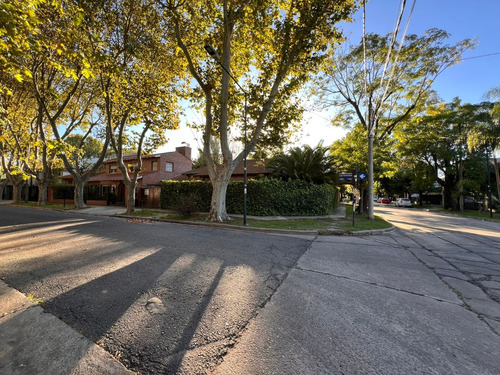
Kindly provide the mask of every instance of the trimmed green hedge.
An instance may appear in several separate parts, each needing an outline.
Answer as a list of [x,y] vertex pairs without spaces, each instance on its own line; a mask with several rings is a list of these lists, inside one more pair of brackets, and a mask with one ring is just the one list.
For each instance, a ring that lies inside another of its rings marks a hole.
[[[317,185],[298,180],[283,181],[275,179],[248,180],[247,211],[248,215],[263,216],[302,216],[325,215],[331,214],[338,204],[338,188],[327,184]],[[199,211],[206,212],[210,211],[210,206],[212,191],[212,182],[194,181],[163,181],[161,193],[161,208],[168,209],[175,209],[179,196],[197,196],[197,207]],[[231,182],[228,187],[226,198],[226,211],[231,214],[243,214],[243,182]]]
[[51,187],[53,191],[53,198],[56,199],[73,199],[74,197],[74,189],[75,189],[74,185],[68,184],[52,184]]

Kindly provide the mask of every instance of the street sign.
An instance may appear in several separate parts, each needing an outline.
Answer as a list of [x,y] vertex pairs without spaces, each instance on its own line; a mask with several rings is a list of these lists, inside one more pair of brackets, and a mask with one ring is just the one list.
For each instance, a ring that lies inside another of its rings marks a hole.
[[367,173],[365,173],[361,172],[363,173],[358,173],[358,181],[366,181],[367,179]]
[[354,181],[354,173],[339,173],[339,181]]

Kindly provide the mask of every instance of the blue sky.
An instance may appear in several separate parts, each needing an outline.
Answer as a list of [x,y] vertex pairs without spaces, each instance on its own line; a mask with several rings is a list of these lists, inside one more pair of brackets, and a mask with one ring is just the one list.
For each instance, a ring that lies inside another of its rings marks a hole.
[[[438,77],[433,87],[444,101],[450,101],[456,96],[460,97],[464,102],[477,103],[485,99],[484,95],[491,87],[500,86],[500,0],[417,0],[410,22],[408,33],[422,35],[425,30],[432,28],[442,29],[451,34],[449,41],[451,45],[466,38],[477,39],[478,44],[474,50],[468,51],[464,54],[464,60],[459,64],[451,67]],[[367,32],[385,34],[392,31],[400,8],[401,0],[372,0],[367,2],[366,9],[367,17],[366,24]],[[349,36],[354,44],[358,44],[362,34],[362,17],[361,13],[356,17],[358,22],[345,26],[350,29]],[[407,0],[406,15],[411,7],[413,0]],[[490,54],[496,55],[477,57]]]
[[[458,96],[463,102],[478,103],[485,100],[484,94],[494,86],[500,86],[500,0],[417,0],[411,19],[408,32],[420,35],[428,28],[441,28],[450,34],[449,43],[453,44],[468,38],[477,39],[478,44],[475,49],[466,52],[462,62],[449,68],[435,81],[433,88],[443,100],[448,102]],[[384,35],[392,31],[400,10],[401,0],[370,0],[366,6],[366,31]],[[345,135],[346,130],[330,126],[327,113],[310,113],[305,118],[303,132],[296,137],[301,140],[294,145],[308,144],[315,147],[321,139],[326,146]],[[172,151],[183,142],[189,143],[193,149],[194,154],[198,155],[196,150],[202,143],[201,133],[196,135],[195,131],[182,126],[180,130],[168,132],[169,143],[160,150],[165,151]],[[356,22],[342,25],[347,36],[352,44],[359,44],[362,34],[362,11],[355,15]],[[202,122],[202,118],[188,110],[191,121]],[[407,0],[406,15],[411,7],[413,0]]]

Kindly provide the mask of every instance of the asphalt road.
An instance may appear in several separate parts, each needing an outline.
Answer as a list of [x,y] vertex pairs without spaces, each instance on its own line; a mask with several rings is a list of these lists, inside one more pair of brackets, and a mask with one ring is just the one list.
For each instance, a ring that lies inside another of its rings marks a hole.
[[8,207],[0,207],[0,277],[12,287],[43,300],[44,308],[107,350],[133,371],[154,374],[410,374],[497,374],[500,367],[500,285],[500,224],[380,205],[377,210],[399,228],[384,235],[360,237],[315,237],[288,236],[138,221]]
[[93,217],[69,213],[10,207],[0,207],[0,277],[11,286],[44,301],[44,308],[104,348],[131,369],[145,373],[205,373],[216,364],[250,321],[271,296],[292,267],[311,244],[312,240],[252,233],[142,221],[128,221],[119,218]]

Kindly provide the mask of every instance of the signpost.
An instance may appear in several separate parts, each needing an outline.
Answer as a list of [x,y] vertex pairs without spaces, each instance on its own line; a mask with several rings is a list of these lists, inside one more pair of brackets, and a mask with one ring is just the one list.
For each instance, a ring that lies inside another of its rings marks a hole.
[[353,226],[355,226],[355,214],[357,199],[357,190],[358,172],[358,168],[356,167],[355,179],[354,184],[354,193],[353,210]]
[[339,173],[339,181],[354,181],[354,174],[352,173]]
[[357,182],[360,181],[366,181],[367,179],[367,174],[366,172],[362,172],[358,173],[358,169],[356,166],[356,170],[355,173],[339,173],[339,181],[345,181],[354,182],[353,203],[353,227],[355,224],[355,214],[357,199],[357,194],[356,196],[357,188]]

